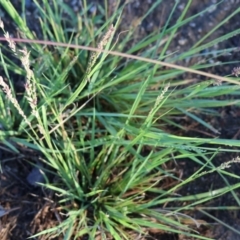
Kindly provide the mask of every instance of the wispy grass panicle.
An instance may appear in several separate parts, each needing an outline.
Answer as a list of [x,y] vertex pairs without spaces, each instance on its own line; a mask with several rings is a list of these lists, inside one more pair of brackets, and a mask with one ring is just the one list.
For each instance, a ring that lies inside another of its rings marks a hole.
[[168,90],[170,86],[170,83],[167,83],[166,85],[159,96],[157,97],[154,107],[157,107],[163,99],[165,94]]
[[9,88],[8,84],[6,84],[1,76],[0,77],[0,86],[2,86],[2,89],[5,93],[10,102],[11,102],[18,111],[19,113],[23,118],[30,127],[31,125],[31,124],[24,113],[18,102],[14,96],[13,95],[10,88]]
[[219,171],[224,170],[228,168],[230,168],[232,163],[240,163],[240,159],[238,155],[236,158],[234,158],[231,160],[221,163],[221,165],[213,168],[214,169],[212,169],[208,171],[204,171],[198,175],[198,177],[201,176],[215,172],[215,171]]
[[100,50],[98,54],[100,54],[103,49],[107,44],[110,39],[113,35],[115,30],[112,24],[110,27],[99,43],[98,45],[98,49]]
[[232,71],[232,75],[235,75],[237,78],[240,74],[240,67],[234,67]]
[[[16,57],[19,58],[26,72],[26,82],[25,86],[26,94],[26,98],[32,110],[32,114],[37,117],[38,116],[38,112],[36,111],[37,105],[37,98],[36,87],[35,83],[32,83],[32,79],[34,78],[34,74],[32,70],[30,68],[30,62],[29,58],[30,54],[30,50],[29,52],[25,49],[19,50],[16,48],[16,44],[10,37],[9,33],[5,31],[3,22],[0,18],[0,26],[4,32],[4,35],[9,45],[9,47]],[[23,112],[20,106],[15,98],[14,98],[8,85],[1,78],[1,87],[2,85],[4,91],[7,95],[9,99],[17,109],[20,114],[21,115],[22,115],[25,120],[27,120],[28,125],[32,126],[31,125],[26,116]]]
[[6,39],[8,43],[10,48],[15,55],[16,55],[16,46],[15,42],[11,39],[9,33],[5,31],[3,22],[0,18],[0,27],[3,31],[4,32],[4,36]]
[[33,71],[30,68],[30,62],[29,60],[30,52],[29,52],[25,49],[21,50],[18,51],[22,53],[22,55],[20,58],[22,64],[26,72],[26,81],[25,88],[27,96],[26,97],[32,110],[32,114],[37,117],[38,117],[37,106],[37,97],[36,88],[36,84],[32,82],[34,75]]
[[[91,52],[90,59],[87,68],[86,73],[86,77],[87,75],[88,76],[91,71],[92,68],[96,62],[97,59],[101,53],[101,52],[107,44],[112,36],[113,36],[115,29],[113,26],[112,24],[106,33],[102,38],[99,43],[97,47],[99,50],[100,51]],[[89,82],[91,80],[87,77],[87,78]]]
[[238,157],[234,158],[231,160],[223,163],[217,168],[222,170],[224,169],[229,168],[231,167],[231,163],[240,163],[240,158]]
[[150,116],[154,115],[156,111],[159,107],[159,105],[164,98],[164,97],[170,86],[170,82],[169,84],[168,82],[161,92],[157,98],[155,102],[154,106],[149,113],[149,117]]

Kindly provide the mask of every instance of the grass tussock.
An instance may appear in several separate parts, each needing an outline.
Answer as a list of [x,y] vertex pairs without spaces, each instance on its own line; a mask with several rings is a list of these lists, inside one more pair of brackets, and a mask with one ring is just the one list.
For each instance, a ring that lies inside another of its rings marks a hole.
[[[10,3],[1,3],[6,11],[17,14],[13,19],[22,33],[32,40],[32,46],[25,43],[23,49],[19,49],[14,41],[5,30],[2,20],[0,24],[5,38],[13,55],[11,57],[0,52],[1,64],[6,76],[10,76],[10,72],[20,75],[24,80],[24,90],[20,98],[16,97],[11,78],[0,77],[1,93],[1,124],[5,130],[0,137],[14,149],[18,144],[41,152],[44,156],[41,160],[47,167],[41,169],[46,179],[45,183],[38,183],[44,188],[52,191],[60,213],[65,216],[57,226],[35,234],[35,237],[42,235],[49,237],[62,236],[66,239],[131,239],[142,239],[152,233],[172,232],[203,239],[209,239],[199,235],[198,228],[204,222],[183,213],[203,203],[239,188],[240,184],[231,185],[226,182],[226,186],[213,191],[184,196],[178,194],[177,190],[205,175],[217,172],[223,177],[229,174],[226,170],[232,163],[240,162],[238,157],[220,166],[215,166],[212,161],[221,152],[235,152],[227,146],[240,147],[239,141],[216,138],[204,138],[177,136],[168,132],[168,126],[184,129],[175,119],[180,116],[186,115],[217,136],[218,130],[199,117],[198,112],[207,115],[217,113],[212,109],[232,104],[240,105],[238,100],[218,100],[220,96],[227,95],[239,96],[239,81],[228,77],[222,77],[203,72],[212,64],[200,63],[188,67],[178,66],[177,62],[190,56],[194,58],[202,49],[212,46],[222,39],[226,40],[231,36],[228,34],[204,44],[200,41],[187,52],[168,56],[167,51],[176,31],[191,19],[185,18],[188,4],[176,23],[169,29],[167,22],[162,30],[151,35],[127,49],[134,35],[132,30],[122,40],[116,33],[124,6],[118,6],[113,16],[105,17],[103,22],[94,17],[90,19],[84,11],[79,17],[82,23],[81,33],[78,37],[73,30],[69,37],[61,20],[62,13],[56,0],[51,8],[47,1],[43,1],[44,8],[36,3],[39,11],[43,40],[46,44],[44,48],[36,41],[24,22]],[[187,159],[199,165],[199,169],[185,180],[177,170],[167,168],[169,161]],[[186,72],[201,74],[210,78],[200,82],[195,79],[183,77]],[[49,39],[56,42],[61,39],[68,45],[64,48],[57,44],[53,47],[47,44]],[[95,47],[95,52],[90,53],[81,49],[80,45]],[[131,58],[125,59],[121,57],[124,53],[112,54],[113,50],[120,51],[125,50]],[[22,66],[17,66],[12,60],[13,56],[20,60]],[[14,135],[8,136],[8,130],[14,130]],[[238,67],[232,73],[238,77]],[[217,79],[224,81],[216,86]],[[140,55],[131,57],[128,53]],[[190,18],[197,18],[199,13]],[[6,112],[7,106],[12,111]],[[240,177],[231,174],[235,179]]]

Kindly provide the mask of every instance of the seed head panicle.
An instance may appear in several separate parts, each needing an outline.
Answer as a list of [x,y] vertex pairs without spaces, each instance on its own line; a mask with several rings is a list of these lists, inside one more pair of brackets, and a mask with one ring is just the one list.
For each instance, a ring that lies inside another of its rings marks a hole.
[[99,43],[97,47],[99,51],[93,52],[91,54],[90,58],[86,72],[87,76],[89,74],[96,61],[99,56],[101,52],[107,44],[112,36],[113,36],[115,29],[112,24],[110,27]]
[[232,71],[232,75],[235,75],[237,78],[239,74],[240,76],[240,67],[234,67]]
[[8,84],[4,82],[3,78],[0,75],[0,86],[2,86],[3,93],[4,91],[6,95],[9,100],[14,106],[18,111],[19,113],[24,119],[29,126],[31,126],[31,124],[28,120],[26,116],[20,106],[18,102],[14,96],[12,94],[11,90],[8,85]]

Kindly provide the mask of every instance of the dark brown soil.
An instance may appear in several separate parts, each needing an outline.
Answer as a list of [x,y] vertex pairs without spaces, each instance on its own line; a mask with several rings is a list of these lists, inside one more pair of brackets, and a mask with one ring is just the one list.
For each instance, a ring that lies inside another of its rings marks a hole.
[[[2,170],[0,173],[0,240],[23,240],[40,231],[56,225],[61,220],[56,207],[53,202],[53,193],[45,191],[38,187],[31,186],[26,178],[33,168],[28,162],[34,162],[39,157],[24,151],[20,148],[22,154],[14,154],[5,150],[3,144],[0,148],[0,162]],[[158,29],[163,27],[174,5],[175,0],[163,0],[145,20],[141,18],[151,7],[155,1],[151,0],[133,0],[124,11],[123,20],[119,30],[129,30],[129,28],[136,28],[135,41],[138,41],[148,34]],[[211,9],[205,14],[185,26],[181,28],[170,47],[171,52],[177,51],[184,52],[193,46],[198,40],[204,36],[219,23],[224,19],[231,15],[240,5],[240,0],[226,0],[215,9]],[[240,139],[240,109],[235,106],[230,106],[218,109],[221,117],[212,117],[209,120],[214,128],[219,130],[221,138],[232,139]],[[210,224],[199,229],[200,235],[220,240],[235,240],[240,239],[240,235],[218,223],[214,220],[197,211],[195,213],[191,213],[194,218],[204,220]],[[227,186],[218,174],[212,174],[193,183],[186,188],[179,190],[183,194],[193,194],[208,191],[211,186],[212,189]],[[177,135],[181,135],[198,137],[220,137],[215,134],[197,124],[190,119],[184,118],[181,123],[185,130],[171,129]],[[211,210],[209,213],[240,232],[240,216],[239,211],[215,211]],[[240,28],[240,22],[239,13],[215,31],[206,41],[219,37],[236,29]],[[191,16],[201,11],[212,4],[218,2],[215,0],[194,0],[186,16]],[[239,206],[231,194],[227,194],[222,197],[204,205],[209,207],[224,206]],[[235,48],[240,47],[240,36],[236,35],[228,40],[220,43],[210,49],[205,50]],[[181,161],[178,166],[183,173],[183,178],[188,176],[200,167],[194,163],[189,161]],[[217,74],[222,76],[231,74],[232,69],[238,64],[232,64],[219,67],[217,66],[207,69],[212,73]],[[216,58],[213,56],[211,61],[219,62],[217,61],[225,62],[236,61],[240,59],[240,52],[234,52],[230,55],[226,55]],[[16,32],[15,26],[0,6],[0,15],[4,22],[6,30],[12,33]],[[187,2],[186,0],[181,0],[169,24],[170,26],[174,24],[180,15]],[[166,234],[154,235],[147,239],[175,239],[184,240],[191,239],[184,236],[179,236]],[[228,161],[237,156],[233,154],[219,154],[214,163],[217,167],[223,162]],[[28,17],[31,21],[31,28],[38,32],[37,27],[34,23],[36,19],[31,8],[28,12]],[[236,164],[229,170],[238,175],[240,169],[239,165]],[[114,9],[115,0],[109,0],[109,15]],[[12,2],[21,13],[21,1],[13,0]],[[11,210],[1,218],[1,207]],[[197,59],[193,59],[188,62],[183,61],[179,63],[183,65],[193,64]],[[77,10],[82,6],[73,4],[75,1],[66,1]],[[51,239],[47,237],[43,238],[39,237],[34,239]],[[236,182],[229,179],[232,184]],[[235,192],[239,196],[239,190]],[[201,117],[208,119],[205,115]],[[61,236],[55,239],[62,239]],[[229,96],[224,96],[227,100]]]

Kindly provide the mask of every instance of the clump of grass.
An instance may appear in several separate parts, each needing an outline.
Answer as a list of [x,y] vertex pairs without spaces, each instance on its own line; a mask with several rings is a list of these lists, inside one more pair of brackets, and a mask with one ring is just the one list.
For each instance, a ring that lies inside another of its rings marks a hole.
[[[195,114],[196,110],[209,113],[207,107],[226,106],[229,101],[211,99],[224,94],[236,94],[240,87],[230,88],[227,83],[217,87],[211,85],[216,81],[211,79],[196,84],[181,76],[184,71],[195,72],[208,66],[200,64],[185,68],[169,64],[174,69],[165,69],[161,66],[165,64],[157,60],[147,63],[140,60],[123,61],[120,57],[110,55],[108,50],[112,50],[113,34],[121,19],[121,8],[98,29],[95,35],[94,27],[99,22],[90,22],[84,13],[79,17],[86,21],[81,33],[86,40],[66,36],[60,20],[59,7],[54,0],[53,10],[47,1],[44,1],[45,13],[38,4],[43,31],[43,38],[54,40],[63,39],[68,43],[84,44],[89,45],[92,41],[97,47],[96,52],[88,56],[83,50],[55,47],[52,52],[49,48],[43,49],[35,42],[31,51],[33,56],[41,55],[40,59],[31,59],[30,50],[20,50],[21,55],[15,54],[22,62],[23,67],[16,67],[9,57],[1,55],[3,67],[7,76],[9,71],[21,72],[26,78],[25,97],[18,103],[12,89],[0,78],[5,94],[1,94],[1,102],[6,104],[6,95],[12,104],[12,113],[16,109],[23,119],[11,137],[11,142],[20,143],[25,146],[40,150],[44,155],[43,162],[47,164],[56,176],[57,181],[41,184],[56,193],[60,199],[57,203],[66,217],[56,227],[42,231],[34,236],[45,234],[49,238],[60,234],[66,239],[78,239],[86,236],[90,239],[130,239],[149,235],[153,232],[168,232],[179,233],[201,239],[208,239],[198,234],[196,227],[203,222],[181,213],[185,210],[191,210],[195,206],[238,188],[240,184],[228,186],[209,192],[186,196],[179,196],[176,192],[179,188],[197,179],[205,174],[217,171],[223,176],[229,174],[223,170],[230,165],[215,167],[212,162],[217,153],[223,151],[234,151],[226,148],[229,144],[239,147],[239,141],[211,138],[198,138],[180,137],[167,133],[165,125],[170,124],[183,128],[174,122],[173,117],[186,114],[216,134],[216,129]],[[167,23],[163,31],[148,37],[131,48],[129,52],[133,53],[137,51],[145,57],[157,56],[158,49],[162,49],[160,60],[164,58],[168,47],[179,27],[190,20],[184,20],[185,10],[176,24],[168,30]],[[186,158],[199,164],[199,170],[186,179],[182,179],[179,173],[166,168],[166,164],[174,159]],[[216,43],[218,38],[209,43],[195,48],[181,55],[174,61],[197,54],[198,50]],[[169,203],[180,203],[190,202],[176,209],[165,210],[164,206]],[[20,17],[14,17],[15,22],[23,32],[27,27]],[[123,42],[124,46],[119,42],[115,43],[115,47],[123,48],[132,37],[132,33]],[[11,13],[15,11],[9,2],[2,5]],[[16,52],[14,42],[6,35],[12,51]],[[12,125],[5,123],[12,131],[15,118],[10,115]],[[166,45],[162,46],[161,38],[169,36]],[[151,43],[156,47],[149,49],[145,47]],[[229,78],[220,78],[228,82],[235,81]],[[26,30],[25,34],[30,38],[31,32]],[[213,145],[224,146],[222,150]],[[99,34],[103,36],[98,44]],[[31,61],[33,71],[29,69]],[[115,18],[116,24],[111,25]],[[7,135],[4,142],[8,142]],[[207,143],[209,147],[203,147]]]

